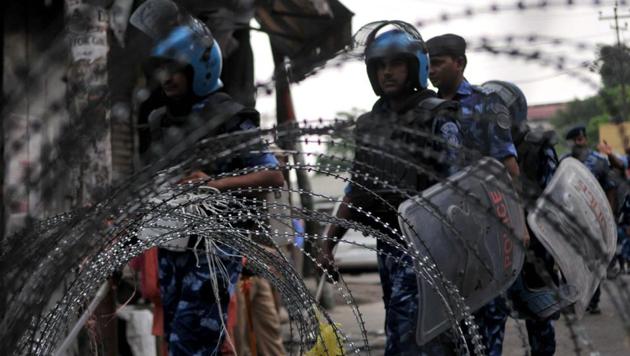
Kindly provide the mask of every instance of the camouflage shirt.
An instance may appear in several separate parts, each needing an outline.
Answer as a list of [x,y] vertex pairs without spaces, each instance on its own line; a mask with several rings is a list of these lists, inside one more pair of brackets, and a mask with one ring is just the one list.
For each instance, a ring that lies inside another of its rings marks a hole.
[[459,121],[461,125],[465,148],[473,157],[484,156],[490,156],[500,161],[512,156],[517,158],[517,152],[510,133],[511,125],[511,120],[509,112],[498,95],[488,89],[471,85],[468,81],[463,80],[459,87],[453,100],[458,101],[461,105]]

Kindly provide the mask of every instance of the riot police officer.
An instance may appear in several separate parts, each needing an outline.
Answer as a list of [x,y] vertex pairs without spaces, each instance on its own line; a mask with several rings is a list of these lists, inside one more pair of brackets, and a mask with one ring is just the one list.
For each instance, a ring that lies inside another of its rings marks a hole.
[[[224,134],[253,129],[257,127],[259,116],[257,111],[243,107],[226,94],[219,92],[222,85],[220,78],[222,58],[220,50],[210,31],[198,20],[186,17],[182,21],[164,29],[152,49],[146,68],[150,80],[157,81],[165,99],[164,106],[153,111],[149,117],[151,141],[147,151],[143,153],[145,163],[150,164],[167,156],[169,150],[187,137],[195,136],[209,138]],[[198,258],[194,250],[205,244],[205,240],[196,236],[189,236],[160,246],[158,255],[160,291],[164,313],[164,331],[170,355],[216,355],[226,334],[222,327],[226,324],[228,302],[238,280],[242,267],[242,258],[229,246],[222,245],[214,255],[222,262],[221,273],[204,258]],[[203,170],[188,171],[182,182],[205,180],[205,184],[219,191],[241,188],[267,186],[281,187],[285,178],[276,170],[262,171],[210,180],[209,175],[255,166],[275,167],[278,163],[275,157],[268,153],[253,153],[247,152],[204,166]],[[210,121],[216,124],[212,130],[204,133]]]
[[[462,107],[458,118],[461,126],[464,139],[464,150],[467,161],[473,161],[484,156],[489,156],[501,162],[517,183],[520,171],[517,159],[517,151],[511,136],[512,120],[508,109],[496,91],[492,88],[471,85],[464,76],[464,72],[467,65],[466,48],[466,41],[461,36],[454,34],[446,34],[432,38],[427,41],[431,62],[430,79],[433,85],[438,88],[438,97],[458,101]],[[503,334],[502,326],[506,317],[501,297],[496,300],[492,301],[475,313],[475,317],[478,323],[488,351],[492,354],[494,349],[501,353]],[[525,230],[523,241],[527,244],[530,235]]]
[[[611,151],[608,157],[590,148],[588,142],[585,125],[578,125],[568,130],[564,139],[568,141],[572,151],[561,158],[570,156],[575,158],[582,162],[594,175],[607,195],[610,205],[613,210],[616,205],[616,201],[615,192],[617,184],[612,178],[610,166],[612,162],[617,162]],[[601,290],[599,286],[586,309],[592,314],[600,314],[601,312],[599,305]]]
[[[557,312],[549,313],[550,308],[556,308],[559,304],[556,291],[548,287],[553,281],[554,260],[532,233],[532,238],[528,247],[530,252],[526,260],[521,274],[514,285],[507,291],[508,301],[501,299],[496,301],[494,308],[483,309],[486,336],[490,342],[488,355],[501,355],[503,336],[506,322],[511,309],[524,318],[532,356],[554,355],[556,346],[553,320],[557,318]],[[531,130],[527,124],[527,114],[528,108],[525,95],[515,84],[503,81],[488,81],[481,86],[488,90],[497,93],[508,109],[512,120],[511,135],[517,148],[522,185],[522,196],[526,209],[538,198],[553,176],[558,165],[558,157],[554,147],[556,140],[555,132],[551,131],[544,132]]]
[[[354,136],[358,146],[352,168],[352,182],[346,189],[344,198],[337,214],[338,218],[354,220],[399,240],[387,227],[398,227],[398,215],[395,208],[406,198],[398,192],[383,185],[384,181],[390,182],[402,190],[418,192],[427,188],[436,182],[436,178],[445,177],[456,170],[451,164],[457,161],[458,149],[462,139],[455,117],[457,113],[457,103],[436,98],[435,93],[427,89],[428,84],[429,66],[427,48],[419,33],[412,25],[399,21],[388,21],[364,26],[370,31],[366,41],[364,53],[368,77],[375,93],[380,97],[369,112],[357,119]],[[416,326],[418,302],[418,287],[412,260],[408,254],[379,239],[377,245],[380,252],[378,260],[386,314],[386,355],[451,354],[452,346],[446,341],[439,338],[420,348],[416,342]],[[324,247],[326,261],[333,261],[332,249],[345,232],[345,228],[332,224],[327,231],[328,240]],[[400,157],[414,164],[427,167],[431,174],[419,172],[414,168],[390,157]],[[359,207],[373,215],[368,217],[350,209],[348,204]],[[370,193],[377,193],[385,202],[374,198]],[[388,24],[394,28],[387,31]],[[398,242],[405,246],[405,241]]]
[[446,34],[432,38],[427,41],[431,61],[430,78],[433,85],[438,88],[438,96],[445,99],[458,101],[462,107],[459,119],[464,137],[464,143],[466,150],[474,159],[480,156],[490,156],[502,162],[511,175],[515,177],[519,175],[519,169],[517,161],[517,152],[511,136],[511,121],[509,111],[503,103],[500,97],[490,89],[472,85],[464,78],[464,72],[467,64],[466,49],[466,41],[461,37],[454,34]]

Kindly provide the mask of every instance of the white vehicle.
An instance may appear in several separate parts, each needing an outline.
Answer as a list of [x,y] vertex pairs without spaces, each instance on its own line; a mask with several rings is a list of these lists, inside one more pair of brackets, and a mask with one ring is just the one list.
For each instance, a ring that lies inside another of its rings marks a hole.
[[335,263],[341,271],[346,271],[351,273],[355,272],[357,273],[377,270],[378,266],[376,248],[376,238],[369,236],[364,236],[361,232],[354,230],[348,230],[344,236],[342,241],[337,244],[335,255]]

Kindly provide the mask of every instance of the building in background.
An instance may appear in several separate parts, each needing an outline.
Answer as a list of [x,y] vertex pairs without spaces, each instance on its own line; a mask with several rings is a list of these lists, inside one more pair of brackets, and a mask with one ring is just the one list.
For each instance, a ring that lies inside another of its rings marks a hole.
[[556,114],[557,112],[566,108],[567,103],[552,103],[550,104],[532,105],[528,107],[528,123],[532,129],[537,129],[550,130],[554,129],[551,120]]

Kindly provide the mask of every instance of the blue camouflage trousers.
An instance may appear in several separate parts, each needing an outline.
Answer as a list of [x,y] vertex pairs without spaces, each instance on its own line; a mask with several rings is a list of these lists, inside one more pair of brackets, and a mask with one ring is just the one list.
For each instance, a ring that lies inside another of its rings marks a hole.
[[416,330],[418,307],[418,286],[415,272],[411,264],[411,258],[407,255],[400,257],[402,254],[393,253],[397,256],[379,254],[378,264],[383,292],[383,299],[385,307],[385,321],[386,341],[385,356],[397,355],[408,356],[429,355],[433,356],[454,355],[454,347],[447,335],[443,334],[423,346],[419,346],[416,342]]
[[553,324],[553,320],[549,319],[539,320],[532,320],[528,319],[525,321],[528,334],[528,338],[532,356],[547,356],[554,355],[556,349],[555,330]]
[[[497,297],[473,314],[479,326],[479,331],[484,340],[486,351],[488,356],[498,356],[502,355],[502,349],[505,330],[505,326],[509,314],[509,310],[505,298],[501,297]],[[555,332],[552,319],[525,319],[526,327],[532,356],[547,356],[554,355],[556,347]]]
[[619,258],[624,261],[630,261],[630,236],[626,232],[627,225],[618,225],[618,238],[617,243],[620,247],[618,253]]
[[[230,297],[234,290],[242,268],[241,257],[222,255],[220,260],[226,268],[227,274],[218,273],[210,270],[206,256],[203,252],[198,254],[198,262],[193,251],[175,252],[159,248],[159,280],[164,312],[164,325],[165,337],[168,343],[169,355],[174,356],[209,356],[218,354],[224,337],[223,323],[227,323],[227,312]],[[216,273],[219,301],[213,292],[212,277]]]

